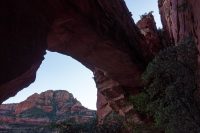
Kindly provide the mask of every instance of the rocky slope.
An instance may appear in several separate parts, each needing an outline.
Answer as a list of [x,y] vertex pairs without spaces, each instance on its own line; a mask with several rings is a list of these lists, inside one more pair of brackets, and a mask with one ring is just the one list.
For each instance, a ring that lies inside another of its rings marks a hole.
[[43,126],[47,126],[53,123],[60,123],[66,121],[72,121],[78,123],[85,123],[95,118],[96,116],[96,111],[87,109],[88,108],[83,107],[79,101],[74,98],[72,94],[66,91],[62,90],[56,91],[49,90],[40,94],[35,93],[29,97],[24,101],[20,103],[14,104],[4,104],[0,105],[0,129],[11,129],[16,128],[20,129],[25,127],[31,125],[31,127]]

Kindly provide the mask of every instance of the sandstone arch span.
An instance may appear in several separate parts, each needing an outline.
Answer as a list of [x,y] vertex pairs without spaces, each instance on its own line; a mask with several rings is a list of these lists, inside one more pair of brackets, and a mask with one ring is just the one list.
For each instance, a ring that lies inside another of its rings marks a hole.
[[[23,0],[19,2],[15,1],[11,2],[0,2],[1,8],[1,29],[0,36],[2,44],[0,53],[1,53],[0,57],[2,62],[1,69],[0,87],[1,97],[0,95],[1,102],[11,96],[15,95],[20,90],[27,86],[35,80],[36,72],[42,61],[46,49],[71,56],[80,62],[94,72],[96,77],[98,77],[97,73],[102,73],[102,76],[107,78],[108,83],[104,82],[104,87],[115,87],[115,91],[119,93],[111,99],[121,96],[124,98],[126,91],[135,93],[141,85],[140,80],[141,73],[144,69],[146,62],[141,49],[145,42],[143,37],[134,23],[128,10],[123,0],[113,0],[109,1],[103,0],[97,0],[93,1],[87,0],[83,1],[77,0],[46,0],[42,1],[36,0],[27,1]],[[102,81],[98,80],[97,88],[102,88]],[[111,80],[114,86],[110,85]],[[128,111],[127,107],[124,109]]]

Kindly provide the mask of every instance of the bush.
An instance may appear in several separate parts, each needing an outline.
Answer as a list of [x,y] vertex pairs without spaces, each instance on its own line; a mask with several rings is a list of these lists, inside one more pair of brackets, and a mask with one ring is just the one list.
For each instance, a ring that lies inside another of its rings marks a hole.
[[50,125],[51,129],[56,129],[61,133],[84,133],[82,132],[87,133],[121,133],[123,130],[123,126],[121,117],[113,113],[111,115],[107,116],[107,117],[102,125],[98,125],[97,118],[95,118],[88,122],[84,123],[78,123],[74,121],[65,121],[58,124],[54,123],[53,123]]
[[197,88],[196,80],[197,60],[197,50],[195,44],[190,37],[182,43],[177,46],[167,48],[167,49],[159,53],[159,54],[148,66],[142,77],[145,84],[145,88],[139,95],[133,96],[131,98],[135,108],[139,113],[143,113],[150,117],[152,116],[154,119],[154,127],[163,129],[167,133],[195,133],[200,132],[200,111],[194,98],[194,93]]
[[35,107],[33,108],[32,108],[23,112],[19,115],[19,117],[28,118],[36,118],[47,117],[46,111],[45,113],[42,109],[40,109]]

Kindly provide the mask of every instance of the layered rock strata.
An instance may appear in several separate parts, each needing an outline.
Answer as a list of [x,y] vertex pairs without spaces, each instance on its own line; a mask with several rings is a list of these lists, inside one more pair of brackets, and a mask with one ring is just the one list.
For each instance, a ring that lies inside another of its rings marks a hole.
[[90,110],[81,105],[79,101],[74,98],[72,94],[68,92],[63,90],[55,91],[50,90],[39,94],[35,93],[22,102],[14,104],[4,104],[0,105],[0,120],[1,126],[7,127],[8,128],[12,128],[12,125],[21,125],[23,128],[23,124],[34,125],[39,125],[43,126],[45,125],[49,125],[52,123],[59,123],[65,121],[74,121],[78,123],[82,123],[87,122],[95,118],[96,118],[96,111]]
[[[107,80],[119,84],[118,89],[122,97],[139,91],[142,86],[141,78],[141,74],[144,70],[149,60],[147,57],[149,55],[153,56],[157,51],[159,44],[155,30],[155,26],[152,22],[152,16],[146,17],[138,23],[138,28],[132,19],[131,14],[128,10],[123,0],[85,0],[84,2],[79,0],[41,0],[27,1],[0,1],[0,14],[1,18],[0,29],[1,27],[0,36],[1,43],[0,52],[1,67],[0,90],[0,101],[2,102],[11,96],[13,96],[20,90],[27,86],[34,81],[36,72],[42,61],[46,50],[50,50],[71,56],[93,71],[97,68],[103,72]],[[163,37],[172,45],[177,45],[185,38],[192,37],[200,51],[200,25],[199,8],[200,2],[197,0],[159,0],[158,5],[160,10],[161,18],[163,25]],[[110,98],[115,95],[114,86],[110,91],[108,96],[102,90],[101,83],[97,82],[97,87],[99,91],[98,97],[105,97],[102,103],[114,100],[114,102],[116,97]],[[116,106],[108,106],[119,112],[123,108]],[[200,56],[198,56],[198,66],[200,66]],[[197,75],[197,80],[199,80],[199,71]],[[141,22],[144,20],[149,23]]]

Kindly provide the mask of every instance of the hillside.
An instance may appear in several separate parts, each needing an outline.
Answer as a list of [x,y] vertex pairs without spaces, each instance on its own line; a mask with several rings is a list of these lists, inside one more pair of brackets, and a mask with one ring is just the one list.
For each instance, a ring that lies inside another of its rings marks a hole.
[[77,123],[79,124],[88,122],[96,117],[96,111],[92,110],[90,110],[81,105],[81,104],[78,100],[74,98],[72,94],[66,91],[62,90],[55,91],[49,90],[38,95],[37,93],[36,93],[30,96],[24,101],[19,103],[13,104],[4,104],[0,105],[0,130],[4,131],[5,130],[13,131],[13,130],[21,132],[32,129],[37,130],[42,127],[42,132],[45,132],[46,128],[53,124],[51,123],[57,124],[68,121]]

